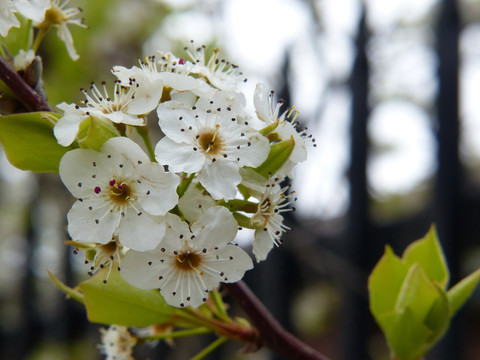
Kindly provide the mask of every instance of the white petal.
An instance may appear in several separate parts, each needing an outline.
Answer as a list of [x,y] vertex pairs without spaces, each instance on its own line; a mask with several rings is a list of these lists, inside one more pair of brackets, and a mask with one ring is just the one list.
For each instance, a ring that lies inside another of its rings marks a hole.
[[241,177],[239,174],[239,168],[237,163],[226,161],[220,159],[214,162],[208,161],[199,173],[198,176],[199,180],[202,184],[215,200],[223,199],[228,200],[232,199],[236,196],[237,192],[236,186],[241,182]]
[[197,249],[207,248],[219,245],[224,245],[234,239],[237,233],[238,228],[238,224],[230,211],[222,206],[215,206],[208,209],[191,227],[192,231],[196,236],[195,241],[195,245]]
[[164,254],[158,250],[158,251],[137,252],[133,250],[129,250],[122,261],[120,273],[125,280],[134,286],[141,289],[152,289],[159,288],[161,283],[158,281],[159,274],[165,273],[171,267],[171,263],[164,261],[163,264],[160,260],[165,258]]
[[210,260],[203,263],[207,266],[218,271],[218,278],[212,279],[207,280],[216,282],[210,283],[206,281],[209,288],[217,286],[219,282],[223,282],[232,283],[241,280],[243,277],[245,272],[253,268],[253,263],[249,255],[242,249],[238,246],[230,244],[217,250],[210,256]]
[[145,125],[143,118],[140,118],[136,115],[127,114],[127,113],[120,111],[115,111],[117,112],[107,113],[102,115],[115,123],[120,123],[135,126],[141,126]]
[[139,194],[139,202],[144,210],[153,215],[163,215],[178,203],[178,197],[176,190],[180,182],[179,176],[171,172],[167,173],[164,171],[163,166],[157,163],[149,163],[138,167],[141,172],[141,182],[137,186],[137,191]]
[[195,151],[193,149],[193,145],[185,143],[176,143],[167,137],[163,137],[157,144],[155,150],[155,156],[158,163],[169,166],[169,170],[173,172],[184,172],[191,173],[198,172],[202,167],[205,162],[205,157],[199,150]]
[[150,161],[149,157],[145,153],[137,143],[130,139],[126,137],[115,137],[111,138],[105,142],[100,151],[105,154],[112,154],[110,155],[118,154],[122,155],[131,160],[134,165],[140,161],[146,163]]
[[130,208],[123,217],[116,233],[118,234],[120,243],[129,248],[138,251],[145,251],[155,249],[163,238],[165,233],[165,223],[162,218],[156,218],[145,212],[141,212],[137,213],[134,209]]
[[62,22],[58,28],[58,34],[60,39],[65,43],[67,50],[68,53],[72,60],[76,61],[79,57],[79,56],[76,51],[73,43],[73,39],[70,31],[67,26],[67,22]]
[[139,115],[144,114],[148,114],[157,107],[162,95],[163,89],[163,82],[159,79],[151,79],[149,81],[143,77],[136,79],[139,86],[135,89],[135,99],[128,104],[128,113],[133,114]]
[[32,20],[35,22],[41,22],[44,18],[45,12],[51,5],[49,0],[38,0],[34,1],[24,0],[16,0],[15,5],[17,9],[21,14],[27,18]]
[[180,210],[185,217],[189,222],[193,222],[200,218],[201,215],[208,209],[216,204],[215,200],[212,199],[209,194],[204,191],[197,189],[192,183],[188,189],[185,193],[179,200],[178,205]]
[[265,84],[261,83],[257,83],[254,94],[254,105],[258,116],[260,120],[267,121],[269,120],[271,112],[268,94],[269,94],[270,90],[266,86]]
[[105,164],[102,154],[90,149],[75,149],[66,153],[62,158],[59,165],[59,174],[62,181],[74,197],[82,198],[96,197],[95,187],[99,186],[101,190],[108,185],[109,178],[106,172],[109,164]]
[[68,230],[70,235],[73,240],[81,242],[92,242],[104,244],[112,240],[112,236],[118,223],[120,214],[114,212],[110,212],[110,208],[105,202],[97,200],[80,200],[74,203],[67,215],[68,221]]
[[270,149],[268,139],[258,133],[251,133],[249,141],[250,145],[243,145],[239,151],[235,152],[236,156],[240,159],[238,163],[240,167],[246,166],[255,167],[260,165],[267,159]]
[[258,229],[255,233],[255,238],[253,242],[253,252],[256,258],[257,262],[262,261],[266,259],[268,254],[274,246],[274,243],[268,232],[263,229]]

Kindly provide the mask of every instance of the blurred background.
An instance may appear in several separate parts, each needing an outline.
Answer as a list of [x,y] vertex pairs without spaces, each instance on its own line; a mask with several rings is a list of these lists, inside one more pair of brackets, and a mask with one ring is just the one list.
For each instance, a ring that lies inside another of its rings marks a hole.
[[[346,360],[388,360],[386,343],[368,310],[367,277],[389,243],[399,255],[409,243],[423,236],[432,223],[436,223],[454,283],[480,266],[480,0],[474,0],[169,0],[72,0],[69,5],[82,7],[88,29],[71,29],[80,60],[72,63],[60,41],[50,33],[41,49],[44,65],[44,81],[50,104],[78,102],[82,97],[80,87],[88,87],[91,81],[114,81],[109,69],[115,65],[136,66],[139,58],[162,50],[184,56],[182,50],[190,41],[220,48],[223,57],[238,65],[249,80],[244,86],[251,105],[255,84],[261,80],[276,90],[278,96],[301,111],[298,120],[316,138],[317,148],[309,147],[309,160],[298,166],[292,183],[299,199],[287,220],[293,230],[284,237],[284,246],[271,252],[268,259],[247,273],[245,280],[280,322],[289,330],[331,358]],[[87,277],[81,256],[74,256],[66,245],[66,213],[74,201],[54,174],[35,175],[12,168],[2,154],[0,166],[0,359],[100,359],[95,346],[99,341],[98,325],[87,323],[84,309],[57,290],[47,277],[47,269],[72,286]],[[455,318],[446,338],[427,356],[426,360],[480,360],[480,295],[479,290]],[[188,359],[213,339],[206,337],[176,341],[174,349],[162,343],[137,349],[137,359]],[[229,342],[207,359],[273,360],[283,358],[266,350],[239,356],[240,346]],[[244,232],[239,240],[243,243],[251,242],[251,234]]]

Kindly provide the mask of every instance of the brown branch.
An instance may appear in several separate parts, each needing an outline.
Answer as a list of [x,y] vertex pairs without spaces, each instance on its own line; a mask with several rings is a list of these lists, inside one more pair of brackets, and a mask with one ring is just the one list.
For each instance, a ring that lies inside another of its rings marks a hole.
[[237,303],[248,315],[260,334],[263,345],[278,353],[279,353],[292,360],[296,359],[309,360],[328,360],[328,358],[301,341],[283,328],[242,280],[236,283],[224,283],[222,284],[228,291],[230,295]]
[[10,66],[1,56],[0,58],[0,78],[12,91],[20,100],[30,111],[47,111],[52,112],[54,111],[45,100],[26,83]]

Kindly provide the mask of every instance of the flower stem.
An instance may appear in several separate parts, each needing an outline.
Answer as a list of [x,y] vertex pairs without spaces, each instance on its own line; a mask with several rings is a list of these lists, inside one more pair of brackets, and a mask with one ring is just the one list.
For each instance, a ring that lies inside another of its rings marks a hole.
[[243,281],[233,283],[224,283],[222,284],[228,291],[230,295],[237,303],[248,315],[253,323],[259,331],[261,341],[263,345],[278,353],[282,354],[289,359],[318,360],[329,360],[326,356],[318,352],[285,330],[271,314],[254,294]]
[[228,340],[228,338],[226,337],[219,337],[218,339],[213,342],[199,353],[195,356],[190,359],[192,360],[199,360],[203,359],[212,352]]
[[155,152],[148,133],[148,129],[147,126],[136,126],[136,129],[139,134],[142,138],[148,151],[150,157],[152,161],[156,161],[155,158]]
[[54,112],[54,111],[43,98],[28,85],[9,65],[4,59],[0,57],[0,78],[13,92],[27,108],[31,111],[45,111]]
[[212,333],[212,330],[205,328],[196,328],[192,329],[182,330],[172,332],[170,333],[164,333],[143,337],[140,339],[145,340],[151,341],[154,340],[162,340],[166,339],[184,337],[205,334]]

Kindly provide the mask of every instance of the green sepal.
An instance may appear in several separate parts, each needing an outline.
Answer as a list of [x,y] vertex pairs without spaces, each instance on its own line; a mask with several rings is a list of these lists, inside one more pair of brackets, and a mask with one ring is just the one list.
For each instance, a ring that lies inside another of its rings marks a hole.
[[145,290],[136,288],[125,281],[117,270],[112,270],[108,278],[107,283],[103,283],[106,278],[108,269],[104,268],[91,279],[82,282],[79,286],[84,295],[88,320],[95,323],[113,324],[138,327],[158,324],[169,320],[171,314],[177,311],[177,309],[166,304],[158,290]]
[[241,184],[240,183],[237,187],[238,190],[245,200],[249,199],[251,195],[248,188],[245,186]]
[[51,119],[57,119],[61,116],[55,113],[36,112],[32,113],[26,113],[4,116],[0,116],[0,140],[2,143],[7,157],[11,164],[16,167],[23,170],[30,170],[34,172],[58,172],[58,168],[60,160],[65,153],[75,148],[73,145],[66,147],[59,145],[53,133],[54,121]]
[[82,304],[84,304],[84,299],[83,294],[79,291],[69,287],[51,273],[51,272],[47,271],[48,274],[50,278],[57,288],[58,288],[67,295],[68,298],[71,298]]
[[237,212],[233,212],[232,214],[240,227],[252,229],[256,229],[255,228],[252,223],[250,218],[244,215]]
[[277,128],[279,124],[279,120],[277,119],[276,121],[262,129],[259,132],[261,135],[266,136],[276,129]]
[[285,163],[289,158],[295,146],[295,141],[292,135],[289,140],[284,141],[272,144],[271,147],[270,152],[266,160],[258,167],[253,169],[258,173],[267,179],[277,172]]
[[475,289],[478,284],[480,280],[480,269],[477,269],[476,271],[470,274],[470,275],[463,279],[450,289],[447,293],[448,300],[450,305],[450,313],[452,317],[460,308],[470,296]]
[[247,200],[238,199],[234,199],[227,202],[222,203],[220,204],[228,209],[233,212],[236,211],[241,211],[249,213],[256,213],[258,210],[258,203],[254,203],[250,202]]
[[77,136],[79,146],[82,148],[87,148],[99,151],[102,146],[109,138],[121,136],[119,132],[113,124],[112,122],[104,119],[92,116],[91,115],[80,124],[79,132]]
[[443,251],[439,242],[435,226],[433,224],[426,235],[421,239],[414,242],[407,247],[402,257],[403,261],[407,267],[411,267],[413,264],[418,263],[427,276],[432,281],[434,281],[445,289],[449,280],[449,272]]

